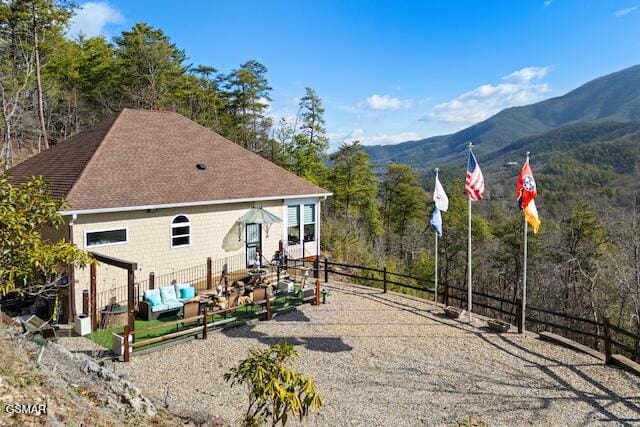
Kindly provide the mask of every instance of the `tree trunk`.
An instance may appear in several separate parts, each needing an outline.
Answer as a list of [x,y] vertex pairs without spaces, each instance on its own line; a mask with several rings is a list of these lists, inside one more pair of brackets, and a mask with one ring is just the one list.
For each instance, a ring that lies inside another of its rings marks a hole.
[[[13,162],[13,158],[11,134],[11,125],[10,121],[4,113],[4,128],[3,147],[3,151],[2,155],[4,163],[4,172],[11,168]],[[4,110],[4,104],[3,106],[3,112]]]
[[[42,89],[41,68],[39,50],[38,30],[36,14],[35,0],[32,0],[32,7],[34,53],[36,77],[37,95],[38,111],[42,141],[44,145],[44,149],[49,149],[49,144],[48,140],[44,114],[44,105]],[[41,147],[39,143],[39,152]]]

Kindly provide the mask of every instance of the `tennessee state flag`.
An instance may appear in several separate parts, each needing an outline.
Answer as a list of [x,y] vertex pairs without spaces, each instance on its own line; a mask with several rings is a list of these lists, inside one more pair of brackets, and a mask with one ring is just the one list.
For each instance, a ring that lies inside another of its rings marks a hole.
[[525,209],[532,200],[536,198],[537,194],[537,188],[528,159],[523,166],[519,175],[516,187],[516,195],[520,209]]
[[537,209],[535,204],[535,200],[531,200],[531,201],[523,211],[526,220],[531,226],[535,234],[537,234],[541,223],[538,214]]
[[537,195],[537,188],[529,162],[527,158],[518,177],[516,188],[516,194],[519,208],[524,211],[525,218],[532,227],[535,233],[537,233],[540,225],[540,221],[538,215],[534,200]]

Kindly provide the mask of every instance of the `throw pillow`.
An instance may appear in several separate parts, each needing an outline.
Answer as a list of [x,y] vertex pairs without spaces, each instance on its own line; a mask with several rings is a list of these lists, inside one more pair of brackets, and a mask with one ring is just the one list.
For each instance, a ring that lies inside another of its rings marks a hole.
[[195,297],[195,289],[191,287],[183,287],[181,288],[180,289],[180,298],[184,300],[186,299],[190,299]]
[[165,304],[169,302],[175,301],[178,299],[177,298],[174,286],[168,286],[160,289],[160,295],[163,303],[165,303]]
[[155,293],[146,296],[146,301],[153,307],[161,304],[161,300],[159,295]]

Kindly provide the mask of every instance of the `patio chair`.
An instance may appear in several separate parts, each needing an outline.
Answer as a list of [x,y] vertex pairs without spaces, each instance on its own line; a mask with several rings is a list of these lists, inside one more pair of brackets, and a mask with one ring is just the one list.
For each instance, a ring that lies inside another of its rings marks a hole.
[[[191,301],[184,303],[182,312],[178,314],[178,319],[187,319],[198,316],[200,311],[200,305],[199,301]],[[198,325],[200,324],[200,320],[195,320],[197,321],[184,322],[176,324],[177,330],[181,324],[184,328],[185,323],[195,323]]]
[[253,297],[252,304],[255,305],[266,303],[266,299],[267,289],[266,287],[255,287],[253,291]]
[[253,306],[261,305],[265,305],[266,303],[268,289],[265,286],[255,287],[252,293],[253,297],[252,301],[250,305]]

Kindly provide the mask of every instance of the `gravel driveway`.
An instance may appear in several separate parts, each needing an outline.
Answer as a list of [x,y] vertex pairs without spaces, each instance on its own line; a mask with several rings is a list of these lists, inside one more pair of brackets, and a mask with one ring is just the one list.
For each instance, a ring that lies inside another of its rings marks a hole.
[[132,359],[128,364],[117,364],[118,371],[125,371],[141,388],[143,392],[161,406],[166,404],[172,412],[204,419],[218,416],[235,425],[245,405],[243,390],[229,387],[221,376],[247,354],[249,348],[285,341],[295,345],[300,355],[296,368],[314,378],[326,402],[321,412],[312,416],[305,424],[323,426],[388,426],[451,425],[469,415],[496,425],[542,425],[546,426],[609,425],[640,425],[640,378],[616,368],[603,366],[598,359],[538,340],[534,335],[523,337],[515,333],[499,335],[486,331],[484,321],[476,320],[474,327],[440,316],[441,309],[429,302],[393,293],[382,294],[380,290],[344,284],[331,284],[329,304],[318,307],[307,305],[273,320],[210,334],[208,340],[196,340]]

